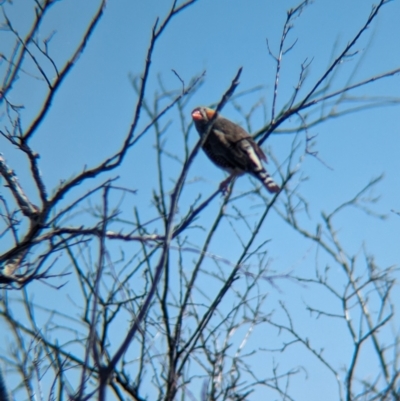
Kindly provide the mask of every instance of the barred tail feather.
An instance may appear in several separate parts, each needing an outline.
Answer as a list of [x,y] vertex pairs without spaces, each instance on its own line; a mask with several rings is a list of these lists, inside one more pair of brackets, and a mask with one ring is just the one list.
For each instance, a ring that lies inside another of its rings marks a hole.
[[256,173],[258,178],[263,184],[270,193],[275,193],[279,192],[280,188],[278,185],[272,178],[264,168],[263,170]]

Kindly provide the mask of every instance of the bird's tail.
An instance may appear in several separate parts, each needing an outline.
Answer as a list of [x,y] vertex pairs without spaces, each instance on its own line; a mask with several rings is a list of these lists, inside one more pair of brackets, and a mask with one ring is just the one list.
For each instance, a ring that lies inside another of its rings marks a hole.
[[259,170],[261,171],[256,172],[256,176],[263,184],[270,193],[275,193],[279,192],[280,188],[278,185],[272,178],[265,169]]

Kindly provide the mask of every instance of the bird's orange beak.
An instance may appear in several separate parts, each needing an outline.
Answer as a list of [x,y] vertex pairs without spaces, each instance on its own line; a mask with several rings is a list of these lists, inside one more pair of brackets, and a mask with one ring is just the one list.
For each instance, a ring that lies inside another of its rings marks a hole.
[[195,109],[197,110],[195,110],[192,112],[192,116],[193,120],[201,120],[203,119],[202,115],[199,110]]

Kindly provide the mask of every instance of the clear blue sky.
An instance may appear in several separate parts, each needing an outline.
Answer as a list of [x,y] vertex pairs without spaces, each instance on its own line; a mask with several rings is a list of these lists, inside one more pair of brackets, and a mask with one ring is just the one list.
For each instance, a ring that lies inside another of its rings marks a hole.
[[[108,2],[101,21],[82,55],[53,102],[51,112],[34,138],[33,144],[41,156],[41,170],[49,189],[80,171],[84,165],[92,166],[116,149],[129,127],[136,99],[129,76],[141,74],[152,27],[157,16],[163,19],[171,2],[166,0],[119,0]],[[275,65],[268,53],[266,39],[273,51],[277,52],[287,9],[296,5],[298,1],[278,0],[199,0],[196,4],[178,15],[156,44],[147,91],[150,102],[155,91],[159,91],[157,77],[161,77],[167,88],[179,88],[179,82],[171,70],[175,70],[186,83],[196,74],[206,71],[204,84],[191,101],[186,121],[190,122],[190,109],[217,102],[240,67],[244,67],[238,92],[263,84],[262,90],[239,100],[244,110],[248,110],[261,97],[266,100],[268,114],[265,118],[261,110],[254,115],[251,128],[254,132],[269,120],[273,89]],[[363,246],[375,256],[378,265],[387,266],[399,263],[400,254],[399,237],[400,217],[390,210],[400,211],[400,134],[399,105],[373,109],[330,120],[311,129],[310,134],[318,134],[316,146],[319,156],[331,169],[309,156],[300,166],[301,173],[309,178],[300,191],[310,203],[308,227],[315,227],[322,211],[329,213],[342,202],[350,199],[373,178],[383,173],[384,177],[372,194],[382,196],[373,209],[389,216],[385,221],[367,217],[356,209],[349,209],[335,221],[340,236],[350,253],[361,252]],[[364,23],[376,0],[318,0],[306,8],[289,35],[289,44],[297,40],[295,48],[285,56],[282,67],[277,106],[279,110],[288,100],[297,82],[301,64],[305,59],[312,60],[305,87],[309,88],[322,74],[331,61]],[[354,83],[400,66],[400,1],[393,1],[382,9],[377,19],[355,47],[359,54],[342,65],[333,85],[339,87],[348,80]],[[263,229],[262,239],[272,238],[269,250],[272,270],[285,273],[290,271],[305,276],[314,270],[315,247],[301,238],[276,215],[272,215]],[[54,59],[61,64],[70,53],[97,5],[96,1],[65,0],[54,5],[40,35],[44,37],[57,30],[50,47]],[[152,218],[151,193],[155,185],[155,166],[147,163],[154,158],[154,136],[150,133],[132,149],[119,172],[119,185],[139,190],[135,203],[147,218]],[[322,370],[315,371],[314,361],[309,360],[309,379],[303,375],[293,381],[301,400],[337,400],[326,393],[326,388],[336,388],[332,378]],[[23,103],[22,124],[28,126],[41,103],[43,82],[21,77],[10,95],[15,103]],[[189,179],[201,177],[202,181],[192,185],[185,199],[192,200],[200,193],[205,197],[217,187],[225,176],[200,153],[191,169]],[[348,363],[350,355],[335,352],[345,347],[336,335],[331,338],[332,328],[309,319],[303,305],[297,310],[301,329],[319,332],[314,341],[338,359],[338,365]],[[281,299],[293,307],[302,302],[331,302],[327,297],[284,281],[279,291],[265,284],[262,290],[269,293],[271,305]],[[353,95],[400,97],[400,75],[358,89]],[[24,174],[25,162],[3,140],[2,152],[29,192],[31,179]],[[272,135],[266,144],[280,161],[286,158],[292,137]],[[6,6],[9,17],[22,31],[32,16],[21,12],[21,1]],[[237,260],[231,241],[222,236],[212,246],[212,252],[230,260]],[[173,122],[165,135],[167,150],[183,149],[179,125]],[[222,112],[227,117],[244,125],[242,117],[229,104]],[[239,193],[251,188],[248,178],[243,176],[234,188]],[[176,179],[178,165],[171,161],[166,170],[166,178]],[[277,335],[272,332],[254,334],[260,344]],[[310,356],[299,349],[298,364]],[[256,213],[254,200],[249,200],[249,213]],[[191,144],[196,144],[197,133],[191,130]],[[355,74],[350,76],[359,59],[363,59]],[[8,43],[4,41],[0,51],[6,53]],[[281,356],[282,367],[291,363]],[[264,361],[258,360],[256,366],[262,370]],[[147,121],[145,116],[139,126],[144,127]],[[163,122],[173,118],[172,113]]]

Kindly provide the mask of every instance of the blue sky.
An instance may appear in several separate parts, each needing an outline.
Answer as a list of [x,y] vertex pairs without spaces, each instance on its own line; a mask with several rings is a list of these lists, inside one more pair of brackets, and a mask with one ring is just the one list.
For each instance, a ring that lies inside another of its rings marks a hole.
[[[62,180],[80,172],[85,165],[92,166],[117,149],[128,129],[137,99],[129,78],[141,74],[153,24],[157,17],[164,18],[172,2],[164,0],[109,0],[97,29],[51,105],[51,111],[31,142],[41,156],[40,166],[46,184],[52,189]],[[190,122],[190,110],[199,105],[208,105],[219,101],[240,66],[243,70],[237,92],[262,85],[261,89],[238,100],[245,111],[260,99],[265,100],[266,116],[260,107],[251,120],[251,131],[256,131],[269,121],[276,67],[268,52],[266,38],[273,52],[277,52],[287,9],[299,3],[286,0],[200,0],[176,17],[156,44],[147,90],[148,102],[159,89],[158,76],[168,89],[178,89],[180,84],[172,69],[187,83],[194,76],[206,70],[205,81],[187,108],[186,124]],[[372,193],[381,198],[373,209],[389,217],[385,220],[374,219],[351,207],[335,219],[339,237],[351,253],[362,252],[363,247],[376,256],[377,263],[382,266],[397,265],[400,257],[398,238],[400,219],[392,210],[400,211],[399,105],[374,108],[332,119],[310,129],[310,135],[317,135],[315,149],[329,168],[314,158],[308,156],[302,163],[294,185],[302,174],[309,178],[302,186],[302,194],[310,203],[309,217],[303,216],[302,220],[307,227],[314,228],[323,212],[331,212],[337,205],[351,198],[373,178],[385,174]],[[364,23],[375,1],[363,0],[316,0],[296,20],[287,42],[297,44],[283,59],[277,105],[278,110],[286,104],[297,82],[302,61],[312,60],[302,94],[311,87]],[[346,82],[354,83],[400,66],[399,37],[400,1],[393,1],[386,5],[354,49],[359,53],[342,64],[332,86],[339,88]],[[272,270],[281,273],[292,271],[297,275],[309,275],[314,269],[316,247],[292,231],[276,214],[271,214],[260,237],[273,239],[268,249]],[[97,6],[97,1],[64,0],[53,5],[40,34],[42,39],[57,30],[50,44],[51,55],[60,66],[67,59]],[[155,186],[154,149],[154,134],[148,134],[129,153],[122,167],[109,176],[119,176],[119,185],[139,190],[134,202],[145,218],[152,219],[151,193]],[[189,180],[200,178],[183,194],[182,211],[200,193],[204,198],[216,188],[225,176],[200,153],[189,172]],[[43,99],[43,82],[27,75],[20,77],[9,96],[14,103],[26,105],[22,113],[22,126],[29,126]],[[303,288],[291,282],[282,282],[279,291],[265,284],[263,288],[273,305],[282,299],[293,307],[300,302],[331,301],[327,295]],[[307,379],[293,379],[303,400],[334,400],[324,393],[325,386],[333,386],[331,378],[315,368],[314,361],[307,361],[311,373]],[[350,95],[369,97],[399,97],[400,79],[399,75],[367,85]],[[2,152],[32,197],[36,196],[22,156],[3,140]],[[176,114],[170,113],[161,123],[172,122],[165,135],[167,150],[182,155],[183,145]],[[294,135],[277,134],[271,136],[265,146],[282,162],[287,156]],[[32,17],[20,0],[13,5],[4,5],[10,18],[23,33]],[[346,348],[342,341],[330,349],[327,344],[337,342],[337,337],[328,338],[332,328],[316,323],[319,334],[314,340],[335,357],[336,348]],[[235,261],[234,246],[222,233],[211,249],[214,254]],[[165,163],[166,182],[176,179],[180,165],[172,160]],[[245,124],[243,118],[230,104],[221,113],[238,123]],[[304,307],[298,311],[300,328],[306,330],[312,324]],[[237,193],[251,189],[248,177],[242,177],[235,186]],[[222,200],[218,200],[201,216],[203,225],[211,217]],[[255,333],[257,341],[273,337],[277,332]],[[249,213],[257,213],[257,201],[249,199]],[[190,133],[190,142],[193,147],[199,137],[193,128]],[[294,119],[279,128],[284,130],[298,123]],[[0,51],[6,54],[9,44],[5,38]],[[93,183],[89,183],[73,193],[84,193]],[[126,216],[131,216],[133,206],[126,202]],[[348,362],[346,350],[338,364]],[[139,126],[143,128],[148,121],[144,114]],[[309,356],[299,350],[299,362]],[[33,66],[27,61],[26,70],[33,73]],[[51,65],[44,62],[46,70],[51,76]],[[282,367],[291,362],[282,357]],[[271,163],[270,173],[277,173]]]

